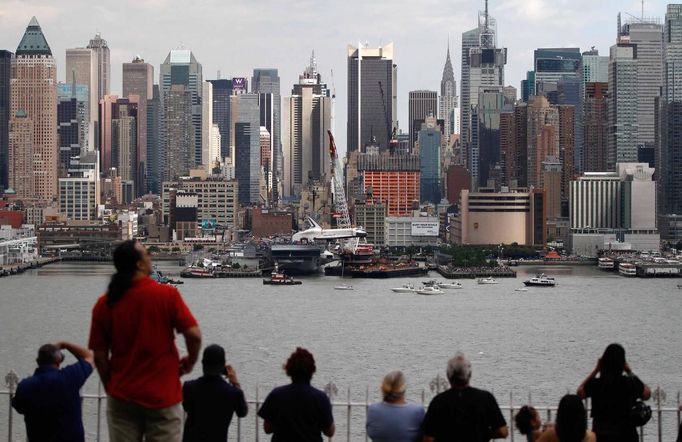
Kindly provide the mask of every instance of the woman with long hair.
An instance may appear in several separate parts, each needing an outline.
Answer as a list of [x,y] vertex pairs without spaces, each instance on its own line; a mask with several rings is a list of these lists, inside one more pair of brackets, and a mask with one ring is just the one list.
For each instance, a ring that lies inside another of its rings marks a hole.
[[554,427],[550,428],[541,435],[537,442],[595,442],[596,438],[594,433],[587,430],[587,414],[582,400],[576,395],[564,395],[560,402],[557,411],[556,421]]
[[577,391],[578,396],[583,399],[588,397],[592,398],[592,404],[593,430],[600,442],[638,442],[638,436],[636,428],[629,420],[629,413],[635,403],[638,399],[648,400],[651,395],[651,390],[638,377],[634,375],[625,357],[625,350],[621,345],[614,343],[607,347],[593,370],[579,387]]

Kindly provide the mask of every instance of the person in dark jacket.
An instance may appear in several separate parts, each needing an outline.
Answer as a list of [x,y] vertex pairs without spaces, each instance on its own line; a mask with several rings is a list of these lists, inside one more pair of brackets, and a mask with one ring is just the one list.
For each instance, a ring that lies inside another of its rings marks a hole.
[[183,407],[187,415],[184,426],[183,442],[223,442],[227,440],[228,429],[234,414],[241,418],[246,416],[248,412],[248,407],[235,370],[231,365],[227,364],[223,347],[213,343],[204,349],[202,360],[203,376],[194,380],[186,381],[183,386]]
[[614,343],[607,347],[593,370],[578,388],[577,394],[581,399],[592,398],[592,404],[593,430],[599,442],[635,442],[639,440],[636,427],[628,421],[629,412],[638,399],[649,400],[652,391],[638,377],[634,375],[625,357],[625,350],[621,345]]

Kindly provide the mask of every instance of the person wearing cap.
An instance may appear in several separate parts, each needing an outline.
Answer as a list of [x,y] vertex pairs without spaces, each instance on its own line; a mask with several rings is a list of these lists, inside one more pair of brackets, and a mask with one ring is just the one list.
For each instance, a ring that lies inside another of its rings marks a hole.
[[420,427],[424,417],[425,411],[423,406],[413,403],[408,403],[405,398],[406,384],[404,374],[400,371],[393,371],[386,375],[381,386],[383,401],[372,404],[368,407],[366,427],[367,434],[373,442],[415,442],[421,440]]
[[461,440],[471,442],[486,442],[492,439],[506,438],[509,432],[503,415],[495,398],[490,392],[473,387],[469,384],[471,377],[471,364],[463,353],[459,352],[447,362],[447,375],[451,388],[435,396],[429,404],[422,426],[423,442]]
[[[62,441],[77,442],[84,441],[84,430],[82,422],[80,390],[93,370],[93,354],[88,349],[69,342],[62,341],[52,344],[46,344],[40,347],[36,361],[38,366],[33,375],[22,380],[18,385],[15,395],[12,399],[12,406],[18,412],[24,415],[28,441],[46,441],[55,442]],[[64,361],[63,348],[77,358],[76,362],[63,368],[59,368]]]
[[[238,381],[236,372],[232,366],[226,363],[225,352],[221,345],[211,344],[204,349],[202,360],[203,376],[194,380],[186,381],[183,386],[183,400],[182,404],[186,414],[183,437],[183,442],[192,442],[196,441],[209,442],[226,441],[229,427],[233,414],[241,418],[247,416],[248,408],[244,394]],[[227,376],[229,383],[222,377]]]

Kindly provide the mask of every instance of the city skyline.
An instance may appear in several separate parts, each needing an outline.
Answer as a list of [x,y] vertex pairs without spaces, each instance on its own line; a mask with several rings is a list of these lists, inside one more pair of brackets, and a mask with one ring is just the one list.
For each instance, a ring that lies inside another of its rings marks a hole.
[[[59,80],[64,81],[65,49],[86,46],[98,31],[111,49],[111,92],[120,94],[122,65],[139,55],[158,69],[168,52],[182,44],[194,53],[203,65],[206,79],[217,79],[217,71],[221,70],[221,79],[236,76],[249,78],[254,68],[275,68],[279,70],[283,92],[294,84],[311,51],[315,49],[320,72],[332,87],[331,70],[336,88],[335,129],[341,151],[346,149],[346,46],[360,42],[376,46],[393,42],[395,46],[395,61],[399,68],[398,87],[398,120],[403,131],[407,133],[408,91],[422,89],[438,90],[449,39],[453,54],[460,52],[462,33],[476,25],[478,11],[484,8],[484,0],[472,0],[448,2],[432,1],[429,8],[404,4],[398,8],[383,0],[358,9],[334,4],[325,5],[324,11],[306,2],[292,4],[266,1],[258,6],[203,4],[185,9],[176,1],[153,0],[94,5],[74,0],[55,5],[42,1],[9,0],[0,5],[0,48],[14,51],[31,17],[36,15],[57,60]],[[497,21],[498,46],[508,48],[508,62],[505,68],[505,84],[519,88],[521,80],[533,64],[533,51],[539,47],[578,47],[586,51],[593,45],[604,56],[616,39],[616,15],[623,11],[623,20],[629,19],[628,13],[640,16],[642,5],[640,1],[591,3],[583,0],[568,2],[506,0],[489,2],[490,13]],[[649,1],[644,3],[644,15],[663,19],[667,2]],[[458,56],[452,55],[456,80],[461,68]],[[235,16],[241,18],[232,24],[228,19]],[[426,27],[432,32],[415,32]],[[276,36],[266,29],[278,29]],[[585,10],[591,11],[587,20]]]

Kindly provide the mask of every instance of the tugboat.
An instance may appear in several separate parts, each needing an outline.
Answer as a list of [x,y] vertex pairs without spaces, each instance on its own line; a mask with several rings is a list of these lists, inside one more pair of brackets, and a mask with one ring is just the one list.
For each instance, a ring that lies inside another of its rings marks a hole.
[[263,279],[263,285],[299,285],[303,282],[295,280],[291,276],[286,276],[283,272],[279,272],[277,264],[271,274],[269,279]]
[[556,283],[554,277],[549,277],[544,274],[540,274],[534,277],[533,277],[528,280],[524,281],[525,286],[555,287]]

